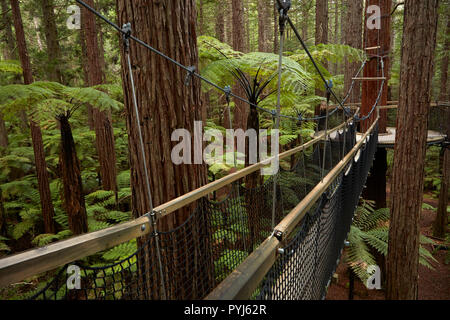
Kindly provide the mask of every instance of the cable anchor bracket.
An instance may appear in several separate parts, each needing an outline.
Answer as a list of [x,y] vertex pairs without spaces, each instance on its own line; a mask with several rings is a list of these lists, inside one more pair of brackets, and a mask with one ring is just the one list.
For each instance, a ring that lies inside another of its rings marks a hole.
[[279,17],[279,22],[280,34],[283,34],[285,29],[285,27],[288,17],[288,12],[291,7],[291,0],[279,0],[277,3],[277,8],[279,12],[280,16]]
[[129,23],[124,24],[122,28],[123,38],[123,43],[125,51],[126,52],[128,52],[130,45],[130,39],[132,30],[131,25],[131,23],[127,22]]

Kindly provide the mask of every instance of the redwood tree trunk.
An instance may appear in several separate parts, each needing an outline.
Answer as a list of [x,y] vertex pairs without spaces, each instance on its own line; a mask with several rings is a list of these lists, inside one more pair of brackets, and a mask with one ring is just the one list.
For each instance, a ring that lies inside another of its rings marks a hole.
[[[392,0],[369,0],[367,5],[379,4],[381,9],[381,29],[369,30],[365,28],[365,43],[367,47],[380,46],[380,50],[369,50],[368,53],[373,53],[384,56],[384,74],[387,79],[384,84],[381,98],[378,105],[387,105],[389,70],[389,57],[391,41],[390,39],[391,33],[391,18],[390,14],[392,5]],[[387,207],[386,194],[387,153],[385,148],[377,148],[373,165],[366,183],[367,187],[363,193],[364,199],[374,200],[377,209]],[[361,111],[362,115],[366,115],[370,111],[376,100],[381,86],[381,81],[363,81],[363,95],[361,107]],[[373,58],[366,66],[363,73],[368,77],[373,77],[382,76],[381,67],[377,59]],[[386,110],[380,110],[379,130],[381,133],[386,132],[387,114]],[[364,122],[361,130],[365,131],[367,127],[372,123],[371,120],[376,118],[376,112],[373,112],[373,116],[369,120]]]
[[[315,26],[315,45],[322,44],[328,44],[328,0],[316,0],[316,8],[315,19],[316,23]],[[315,94],[319,96],[324,96],[324,90],[316,88]],[[321,112],[321,106],[320,104],[315,107],[315,115],[319,115]],[[328,64],[326,62],[321,64],[325,67],[323,68],[328,68]]]
[[[447,207],[449,202],[449,195],[448,190],[450,186],[450,153],[449,146],[443,150],[440,161],[442,174],[440,193],[436,219],[433,226],[433,236],[444,238],[445,237],[448,217]],[[444,56],[441,62],[440,94],[439,99],[441,101],[449,101],[447,85],[448,85],[448,64],[450,48],[450,42],[448,36],[450,32],[450,20],[447,15],[447,25],[446,40],[444,50]],[[443,123],[446,123],[446,128],[447,141],[450,140],[450,108],[447,107],[444,116],[447,120]]]
[[68,215],[69,227],[73,234],[77,235],[88,232],[87,216],[83,191],[80,164],[78,159],[70,125],[67,117],[63,116],[59,118],[60,123],[61,139],[60,165],[64,191],[64,204]]
[[405,0],[404,18],[399,101],[397,120],[397,128],[393,172],[392,194],[390,207],[391,215],[387,269],[387,299],[417,299],[418,293],[419,223],[423,197],[423,189],[424,163],[426,150],[427,128],[427,118],[431,100],[430,89],[433,72],[433,60],[435,47],[438,12],[438,0],[421,1]]
[[[362,19],[363,5],[362,1],[347,0],[347,15],[345,25],[346,25],[345,38],[345,44],[358,49],[362,49]],[[360,66],[360,62],[350,62],[346,60],[345,62],[344,85],[344,92],[347,93],[351,86],[352,78],[356,73]],[[356,82],[354,87],[348,100],[348,102],[356,103],[360,102],[361,94],[361,86],[360,82]]]
[[47,52],[48,58],[47,71],[48,79],[51,81],[62,82],[61,65],[60,56],[61,58],[61,52],[58,40],[58,33],[56,23],[56,17],[54,13],[54,5],[53,0],[41,0],[41,4],[43,15],[43,23],[47,46]]
[[[44,224],[45,233],[55,233],[55,225],[53,220],[54,212],[49,185],[49,181],[46,162],[41,130],[38,124],[31,120],[30,123],[31,134],[35,159],[37,178]],[[17,0],[11,0],[11,4],[13,15],[17,42],[20,59],[23,71],[24,84],[31,84],[33,80],[30,61],[28,55],[19,4]]]
[[[108,111],[101,111],[95,108],[93,110],[93,119],[96,136],[96,143],[100,166],[100,174],[102,186],[104,190],[110,190],[117,191],[117,185],[116,178],[117,174],[116,163],[116,158],[114,140],[114,136],[111,113]],[[83,26],[85,34],[87,57],[89,86],[94,86],[103,83],[104,76],[101,66],[100,52],[97,34],[97,27],[94,15],[83,8]],[[93,0],[88,0],[85,2],[93,7]]]
[[[194,134],[194,121],[201,121],[201,102],[200,81],[196,78],[191,79],[189,86],[184,85],[186,72],[175,65],[131,41],[130,55],[133,66],[139,112],[145,152],[141,154],[131,91],[130,75],[128,71],[126,56],[122,53],[123,78],[130,155],[133,214],[136,218],[150,211],[150,200],[147,195],[144,168],[141,162],[146,161],[150,174],[153,205],[157,206],[204,185],[207,181],[206,169],[204,165],[187,164],[175,165],[171,160],[171,150],[179,142],[171,142],[172,131],[183,128]],[[141,39],[167,55],[176,59],[184,65],[198,67],[198,57],[196,35],[196,0],[168,0],[164,2],[141,0],[132,1],[124,0],[117,0],[119,24],[132,23],[133,35]],[[194,269],[191,264],[180,265],[177,256],[166,253],[171,265],[163,266],[172,270],[185,270],[182,275],[170,275],[182,293],[176,298],[185,298],[197,299],[201,293],[196,290],[198,283],[195,278],[199,271]],[[172,230],[183,223],[193,212],[195,204],[185,207],[159,220],[157,228],[161,230]],[[205,259],[205,253],[190,247],[177,247],[178,252],[182,255],[188,250],[194,250],[199,259]],[[207,277],[212,275],[212,269],[207,267],[201,272]],[[185,285],[192,287],[191,293],[183,292]],[[153,298],[160,298],[159,293],[149,292]],[[167,292],[166,298],[173,298],[173,292]],[[148,252],[152,259],[156,259],[153,252]]]
[[[246,45],[245,42],[244,12],[244,7],[243,0],[232,0],[232,10],[233,32],[233,49],[238,51],[245,52]],[[237,99],[234,99],[235,105],[233,116],[233,127],[236,129],[240,128],[246,131],[248,112],[249,114],[249,106],[245,103]],[[243,87],[242,89],[237,83],[233,88],[235,93],[241,97],[245,97],[245,93]]]
[[215,27],[216,37],[219,41],[224,42],[225,42],[225,19],[226,7],[227,5],[226,0],[219,0],[217,1],[216,12],[216,22]]
[[267,5],[267,1],[263,1],[262,0],[258,1],[258,8],[257,6],[258,12],[258,51],[263,52],[267,52],[267,46],[268,48],[266,36],[267,32],[265,27],[268,22],[267,11],[269,7]]

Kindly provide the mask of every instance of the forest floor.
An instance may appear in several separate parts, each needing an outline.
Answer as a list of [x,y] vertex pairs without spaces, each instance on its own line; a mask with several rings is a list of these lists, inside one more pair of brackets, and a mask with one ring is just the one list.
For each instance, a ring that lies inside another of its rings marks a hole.
[[[421,265],[419,267],[419,273],[418,296],[419,300],[450,300],[450,266],[444,263],[446,252],[445,250],[437,250],[434,253],[432,247],[428,244],[427,249],[432,252],[434,257],[440,264],[433,263],[435,270],[431,270]],[[348,267],[345,261],[345,251],[336,272],[337,276],[333,280],[328,290],[326,300],[347,300],[349,297],[349,278]],[[362,282],[357,278],[355,278],[354,285],[354,300],[385,300],[385,292],[383,289],[379,290],[368,290]],[[432,236],[432,225],[436,215],[436,211],[430,210],[422,210],[422,213],[420,222],[422,235]],[[424,202],[436,208],[439,202],[429,194],[424,194]]]

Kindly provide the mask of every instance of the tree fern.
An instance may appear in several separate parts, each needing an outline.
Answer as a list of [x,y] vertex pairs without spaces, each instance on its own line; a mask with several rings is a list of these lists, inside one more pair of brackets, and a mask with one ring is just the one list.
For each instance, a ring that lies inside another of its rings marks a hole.
[[[388,252],[388,248],[389,228],[388,224],[389,220],[389,209],[384,208],[382,209],[374,210],[374,201],[363,200],[362,204],[356,209],[354,220],[349,233],[348,238],[350,245],[347,251],[347,262],[351,268],[364,284],[370,275],[367,272],[368,266],[377,264],[369,248],[373,248],[382,255],[387,256]],[[427,249],[421,245],[431,244],[435,244],[433,240],[421,234],[420,240],[421,244],[419,247],[419,263],[433,270],[432,262],[437,263],[437,261]]]

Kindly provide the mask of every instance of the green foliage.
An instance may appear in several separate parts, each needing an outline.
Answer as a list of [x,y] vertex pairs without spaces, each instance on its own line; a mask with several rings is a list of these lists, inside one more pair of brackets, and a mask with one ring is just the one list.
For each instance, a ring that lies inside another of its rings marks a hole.
[[70,117],[75,111],[81,107],[86,107],[89,105],[100,110],[117,110],[121,109],[123,105],[104,92],[93,88],[81,88],[67,87],[61,84],[54,82],[49,82],[40,81],[27,85],[12,84],[12,85],[0,86],[0,109],[6,117],[11,117],[17,114],[17,110],[25,110],[38,121],[42,121],[54,118],[62,115]]
[[19,62],[15,60],[0,60],[0,73],[5,73],[20,74],[22,73],[22,69]]
[[[370,249],[372,248],[382,255],[387,256],[388,250],[389,226],[389,209],[384,208],[375,210],[373,201],[363,200],[362,204],[356,209],[354,220],[349,233],[348,238],[350,245],[347,252],[347,262],[355,274],[360,278],[365,284],[369,276],[367,269],[370,265],[376,265],[376,261]],[[420,240],[419,257],[419,263],[433,270],[432,262],[439,263],[432,255],[423,245],[430,244],[434,244],[434,241],[421,234]]]

